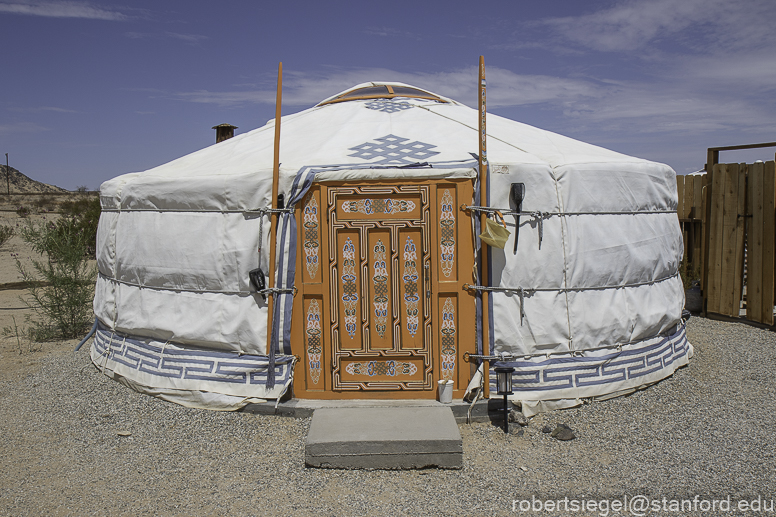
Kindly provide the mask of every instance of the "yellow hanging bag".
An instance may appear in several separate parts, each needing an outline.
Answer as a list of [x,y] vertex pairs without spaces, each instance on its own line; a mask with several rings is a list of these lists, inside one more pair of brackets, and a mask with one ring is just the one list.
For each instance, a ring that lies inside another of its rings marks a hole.
[[[497,210],[490,215],[494,215],[494,219],[487,218],[484,231],[479,236],[482,241],[490,246],[503,249],[508,239],[510,232],[507,228],[502,214]],[[497,220],[496,219],[500,220],[500,224]]]

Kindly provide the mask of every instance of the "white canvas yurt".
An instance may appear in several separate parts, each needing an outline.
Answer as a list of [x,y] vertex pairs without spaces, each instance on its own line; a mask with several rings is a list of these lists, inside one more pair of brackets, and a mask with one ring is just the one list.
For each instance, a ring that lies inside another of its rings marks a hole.
[[[488,182],[481,202],[478,187],[478,112],[453,100],[400,83],[366,83],[281,119],[278,192],[284,196],[284,210],[272,214],[274,122],[152,169],[117,177],[101,185],[102,212],[98,233],[98,276],[94,306],[98,324],[90,358],[103,372],[137,390],[188,406],[235,410],[250,402],[276,399],[289,391],[299,399],[436,398],[439,381],[452,381],[454,398],[461,399],[477,374],[482,355],[491,356],[488,364],[514,366],[512,400],[521,402],[525,414],[576,404],[583,399],[623,394],[669,376],[693,355],[681,316],[685,295],[678,271],[683,245],[676,214],[675,174],[671,167],[617,153],[493,115],[487,116]],[[488,246],[487,278],[478,278],[479,218],[485,212],[499,228],[503,219],[492,211],[500,210],[509,235],[503,248]],[[275,249],[273,290],[261,289],[255,270],[270,276],[270,250]]]

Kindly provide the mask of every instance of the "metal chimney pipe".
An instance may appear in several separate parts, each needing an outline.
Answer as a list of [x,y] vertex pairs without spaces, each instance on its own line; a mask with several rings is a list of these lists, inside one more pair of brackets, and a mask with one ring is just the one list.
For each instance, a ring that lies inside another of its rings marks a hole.
[[234,129],[237,129],[237,127],[229,124],[224,123],[213,127],[212,129],[216,130],[216,143],[219,143],[225,140],[232,138],[234,135]]

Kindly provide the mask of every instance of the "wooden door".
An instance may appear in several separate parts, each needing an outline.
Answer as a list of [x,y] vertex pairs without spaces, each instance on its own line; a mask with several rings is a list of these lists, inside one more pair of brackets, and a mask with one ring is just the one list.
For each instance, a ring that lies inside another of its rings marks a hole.
[[305,327],[292,335],[292,342],[305,342],[303,351],[305,384],[295,387],[295,395],[328,398],[339,396],[367,397],[372,396],[434,398],[438,379],[452,379],[458,392],[468,384],[469,366],[462,367],[462,354],[474,346],[474,298],[461,287],[471,279],[461,273],[471,271],[472,258],[470,220],[459,208],[471,200],[471,181],[453,183],[375,184],[315,186],[302,202],[303,223],[300,230],[301,253],[298,263],[302,271],[296,275],[303,294],[295,303],[295,323],[301,311]]

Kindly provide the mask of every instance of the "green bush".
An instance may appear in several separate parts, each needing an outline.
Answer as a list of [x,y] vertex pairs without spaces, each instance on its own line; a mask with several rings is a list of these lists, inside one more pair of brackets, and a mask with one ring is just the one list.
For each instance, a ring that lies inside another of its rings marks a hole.
[[17,258],[17,267],[27,285],[30,297],[22,300],[39,316],[37,320],[30,319],[30,337],[37,341],[60,339],[70,339],[81,336],[90,326],[93,320],[92,303],[97,272],[96,267],[89,264],[89,249],[94,250],[94,238],[89,231],[85,231],[79,218],[65,216],[55,222],[47,221],[38,223],[31,221],[21,228],[20,235],[42,258],[32,260],[32,270],[26,269]]
[[53,210],[56,203],[52,196],[43,196],[35,200],[32,204],[40,211],[49,211]]
[[96,251],[96,240],[97,228],[101,211],[99,197],[93,196],[88,196],[72,201],[71,200],[65,201],[59,206],[63,216],[61,220],[68,219],[74,221],[67,224],[74,224],[78,230],[84,232],[89,242],[86,252],[89,256],[94,256]]
[[15,234],[15,230],[13,227],[5,225],[0,225],[0,247],[4,244]]

